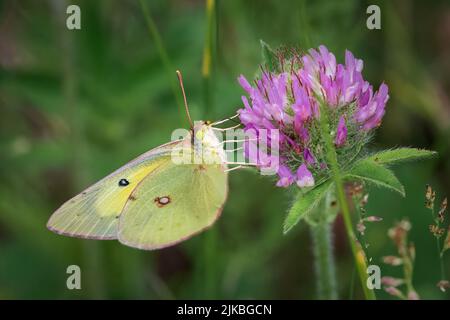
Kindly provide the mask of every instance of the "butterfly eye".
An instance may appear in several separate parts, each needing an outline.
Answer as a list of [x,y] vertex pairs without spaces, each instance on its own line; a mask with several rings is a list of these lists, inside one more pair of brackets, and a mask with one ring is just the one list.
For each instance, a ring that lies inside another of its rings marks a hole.
[[119,180],[118,185],[122,187],[125,186],[129,185],[129,181],[126,179],[123,178]]

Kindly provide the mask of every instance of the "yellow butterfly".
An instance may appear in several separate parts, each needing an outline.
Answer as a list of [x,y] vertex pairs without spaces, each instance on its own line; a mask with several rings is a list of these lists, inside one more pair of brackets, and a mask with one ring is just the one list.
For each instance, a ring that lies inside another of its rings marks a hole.
[[[228,192],[228,171],[223,146],[213,131],[215,125],[227,120],[214,123],[203,122],[193,125],[188,110],[181,74],[177,71],[185,103],[186,111],[191,127],[189,133],[182,139],[164,144],[141,155],[69,200],[53,213],[46,225],[50,230],[63,235],[83,238],[104,240],[117,239],[123,244],[141,249],[149,250],[167,247],[185,240],[211,226],[221,214]],[[180,163],[179,158],[174,156],[182,154],[192,161]]]

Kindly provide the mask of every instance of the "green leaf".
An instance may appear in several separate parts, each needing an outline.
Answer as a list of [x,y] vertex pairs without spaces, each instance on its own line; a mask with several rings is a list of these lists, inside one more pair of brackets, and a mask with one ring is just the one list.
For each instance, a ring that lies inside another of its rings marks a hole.
[[392,171],[386,168],[370,159],[364,159],[366,160],[359,161],[349,172],[345,174],[344,179],[351,179],[355,178],[360,179],[379,186],[383,187],[399,192],[403,196],[405,196],[405,191],[403,186],[393,173]]
[[260,40],[263,62],[265,64],[269,71],[276,72],[278,68],[278,59],[276,53],[271,49],[269,45],[262,40]]
[[325,195],[332,183],[330,182],[326,182],[300,195],[293,205],[289,211],[287,216],[284,222],[283,232],[286,234],[294,226],[304,217],[316,207]]
[[379,164],[389,164],[404,161],[408,161],[431,157],[437,154],[437,152],[423,149],[411,148],[400,148],[396,149],[386,150],[373,154],[366,158],[374,161]]

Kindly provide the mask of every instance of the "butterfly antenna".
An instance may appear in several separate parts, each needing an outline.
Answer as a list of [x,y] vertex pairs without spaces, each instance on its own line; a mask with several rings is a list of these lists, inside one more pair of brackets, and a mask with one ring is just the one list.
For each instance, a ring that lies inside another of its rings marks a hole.
[[190,115],[185,92],[183,82],[182,76],[180,71],[178,70],[177,69],[176,73],[179,81],[183,96],[184,100],[185,109],[191,129],[193,128],[193,123]]

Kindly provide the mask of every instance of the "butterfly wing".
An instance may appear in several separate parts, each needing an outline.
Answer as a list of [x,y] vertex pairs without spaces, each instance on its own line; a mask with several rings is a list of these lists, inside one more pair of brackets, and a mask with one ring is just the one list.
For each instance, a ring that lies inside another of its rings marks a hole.
[[120,216],[118,236],[119,241],[126,245],[147,250],[163,248],[183,241],[209,227],[216,221],[220,214],[228,193],[227,174],[223,165],[218,164],[212,165],[187,164],[177,165],[170,162],[160,166],[145,177],[133,191]]
[[[116,239],[117,235],[118,219],[123,208],[130,195],[139,183],[150,173],[154,171],[165,163],[170,162],[170,153],[176,146],[180,145],[181,141],[174,141],[151,150],[138,157],[96,183],[65,203],[53,213],[46,226],[52,231],[61,234],[69,236],[93,239]],[[119,184],[120,179],[124,180]]]

